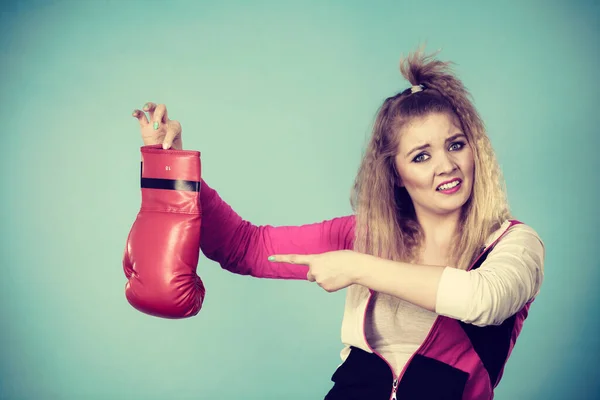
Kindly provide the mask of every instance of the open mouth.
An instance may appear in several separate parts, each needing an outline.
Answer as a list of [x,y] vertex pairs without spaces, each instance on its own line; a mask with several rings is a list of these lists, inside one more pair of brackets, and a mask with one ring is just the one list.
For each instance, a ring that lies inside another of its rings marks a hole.
[[445,193],[452,193],[458,190],[459,189],[461,184],[462,184],[462,180],[457,178],[450,181],[441,184],[436,188],[436,192],[437,191]]

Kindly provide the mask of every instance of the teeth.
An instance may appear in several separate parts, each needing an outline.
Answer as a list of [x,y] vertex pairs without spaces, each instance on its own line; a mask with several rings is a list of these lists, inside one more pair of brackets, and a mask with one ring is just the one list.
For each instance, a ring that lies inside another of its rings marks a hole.
[[439,188],[438,186],[438,190],[447,190],[455,187],[461,182],[457,180],[450,183],[442,185]]

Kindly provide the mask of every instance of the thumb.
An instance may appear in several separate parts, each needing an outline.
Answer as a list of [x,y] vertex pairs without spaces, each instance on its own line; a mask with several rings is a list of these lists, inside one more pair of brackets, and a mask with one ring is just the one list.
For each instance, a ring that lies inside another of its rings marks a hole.
[[168,149],[172,147],[174,142],[180,135],[182,130],[181,125],[178,121],[174,120],[170,120],[166,122],[166,134],[163,140],[163,149]]

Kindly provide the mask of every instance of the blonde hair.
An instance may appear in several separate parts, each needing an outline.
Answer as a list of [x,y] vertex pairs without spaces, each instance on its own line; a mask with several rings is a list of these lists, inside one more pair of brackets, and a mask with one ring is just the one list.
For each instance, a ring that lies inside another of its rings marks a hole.
[[457,119],[472,149],[475,167],[472,194],[463,208],[450,255],[455,268],[467,269],[479,254],[487,237],[510,217],[502,175],[483,123],[471,100],[471,96],[451,69],[452,63],[436,60],[433,55],[424,55],[422,47],[399,62],[401,74],[414,86],[421,85],[425,89],[414,93],[409,89],[386,99],[378,111],[370,138],[352,190],[351,203],[356,219],[354,250],[393,260],[409,262],[414,261],[423,236],[422,230],[416,218],[412,202],[406,190],[398,185],[398,176],[394,161],[398,149],[399,131],[411,119],[431,113],[446,113]]

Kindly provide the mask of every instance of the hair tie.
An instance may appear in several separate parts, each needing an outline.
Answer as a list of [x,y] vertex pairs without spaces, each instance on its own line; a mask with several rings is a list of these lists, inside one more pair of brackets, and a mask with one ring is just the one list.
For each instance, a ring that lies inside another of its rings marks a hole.
[[426,86],[422,84],[417,84],[419,85],[414,85],[409,88],[408,88],[401,93],[403,95],[408,94],[408,95],[423,91],[424,90],[426,89]]
[[417,85],[413,85],[410,89],[412,95],[413,94],[424,90],[425,88],[425,86],[421,84]]

